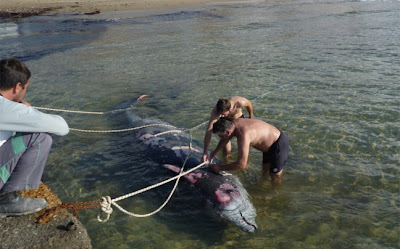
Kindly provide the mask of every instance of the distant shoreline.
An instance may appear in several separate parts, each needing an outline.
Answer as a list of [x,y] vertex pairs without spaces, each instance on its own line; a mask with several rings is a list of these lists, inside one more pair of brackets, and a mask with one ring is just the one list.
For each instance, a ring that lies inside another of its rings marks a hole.
[[7,18],[21,18],[34,15],[40,15],[46,13],[77,12],[77,13],[96,14],[105,11],[132,10],[140,10],[153,9],[166,8],[178,6],[191,5],[212,2],[222,2],[233,1],[231,0],[152,0],[77,0],[11,0],[6,2],[1,0],[0,5],[0,17]]

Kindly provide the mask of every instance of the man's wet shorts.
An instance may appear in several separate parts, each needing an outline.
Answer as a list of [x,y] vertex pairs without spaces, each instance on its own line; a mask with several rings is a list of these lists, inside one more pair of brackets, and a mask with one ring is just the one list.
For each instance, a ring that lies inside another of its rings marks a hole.
[[268,152],[264,152],[263,155],[263,163],[271,163],[270,172],[273,173],[277,173],[281,171],[286,164],[288,159],[289,153],[289,139],[288,135],[284,132],[281,131],[281,133],[278,139],[273,143]]

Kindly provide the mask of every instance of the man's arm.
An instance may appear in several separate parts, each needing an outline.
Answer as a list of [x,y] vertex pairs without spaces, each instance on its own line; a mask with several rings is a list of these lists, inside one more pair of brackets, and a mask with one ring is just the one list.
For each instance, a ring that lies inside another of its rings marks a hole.
[[247,111],[249,114],[249,116],[251,119],[254,118],[253,107],[251,102],[247,99],[246,98],[237,96],[236,98],[238,99],[236,104],[235,105],[236,108],[241,108],[245,107]]
[[251,119],[255,118],[254,117],[253,108],[252,104],[248,99],[245,106],[245,107],[247,110]]
[[227,143],[232,139],[228,138],[225,138],[227,139],[220,139],[220,140],[217,146],[213,152],[211,152],[210,156],[210,160],[214,159],[215,157],[221,149],[225,147]]
[[240,170],[245,168],[246,167],[249,153],[250,143],[246,141],[246,138],[238,138],[238,160],[232,163],[223,165],[219,164],[210,164],[211,169],[216,172],[225,171]]
[[65,121],[61,116],[43,113],[29,106],[25,103],[18,103],[6,100],[2,100],[0,111],[0,117],[7,117],[0,119],[0,130],[10,131],[27,132],[42,132],[51,133],[62,136],[68,134],[69,130],[68,124]]
[[212,134],[212,129],[207,129],[206,134],[205,132],[204,143],[203,151],[202,162],[203,162],[207,160],[208,160],[208,148],[211,140]]
[[211,113],[210,118],[207,129],[205,134],[204,141],[203,154],[202,158],[202,162],[208,160],[208,148],[211,141],[212,135],[213,126],[215,122],[217,122],[219,115],[216,114],[216,112],[215,107]]

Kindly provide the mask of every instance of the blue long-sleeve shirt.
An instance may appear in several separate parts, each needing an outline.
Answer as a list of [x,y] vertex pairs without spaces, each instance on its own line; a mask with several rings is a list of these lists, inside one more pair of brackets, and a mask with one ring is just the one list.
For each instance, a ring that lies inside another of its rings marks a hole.
[[37,110],[32,107],[29,107],[24,104],[19,103],[12,101],[0,96],[0,146],[4,144],[15,132],[40,132],[51,133],[57,135],[63,136],[69,133],[69,128],[66,122],[61,116],[43,113]]

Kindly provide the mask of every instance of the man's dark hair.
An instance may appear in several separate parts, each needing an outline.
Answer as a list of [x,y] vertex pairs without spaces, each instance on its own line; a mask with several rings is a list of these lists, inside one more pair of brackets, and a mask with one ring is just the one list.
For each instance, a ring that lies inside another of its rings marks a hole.
[[231,106],[231,103],[226,99],[219,99],[216,105],[216,110],[218,114],[221,114],[225,112],[230,110]]
[[230,129],[232,126],[232,121],[223,118],[219,118],[213,125],[213,133],[221,133],[225,132],[226,129]]
[[20,82],[24,88],[25,85],[29,80],[31,76],[31,73],[27,66],[21,61],[17,59],[11,58],[9,59],[4,59],[0,61],[0,90],[7,90],[12,88],[17,85],[18,82]]

